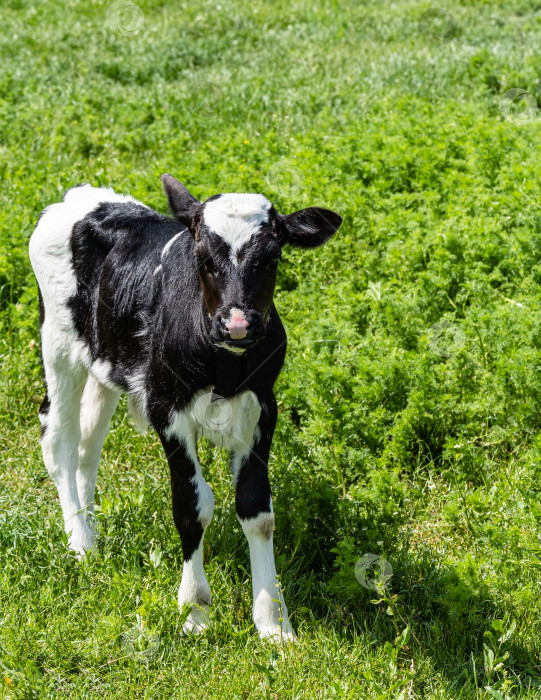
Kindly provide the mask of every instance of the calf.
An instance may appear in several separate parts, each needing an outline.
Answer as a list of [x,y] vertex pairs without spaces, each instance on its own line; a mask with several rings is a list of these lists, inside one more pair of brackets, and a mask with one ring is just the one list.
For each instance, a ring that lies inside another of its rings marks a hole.
[[198,460],[197,439],[202,435],[230,451],[238,517],[249,544],[253,584],[253,619],[261,637],[294,639],[283,597],[277,585],[272,543],[274,520],[267,466],[277,415],[273,386],[285,358],[286,334],[272,300],[283,245],[287,244],[308,248],[324,244],[341,225],[341,216],[327,209],[307,208],[289,215],[279,215],[268,200],[260,194],[221,194],[200,203],[170,174],[161,178],[174,218],[164,216],[128,196],[116,195],[112,190],[86,185],[69,190],[62,201],[44,210],[30,241],[30,259],[39,284],[42,352],[47,392],[39,413],[42,426],[42,447],[45,464],[58,490],[69,546],[81,556],[95,545],[93,517],[96,478],[102,446],[121,393],[127,393],[131,413],[156,429],[164,448],[170,469],[174,521],[181,538],[184,564],[178,596],[180,609],[186,602],[191,608],[183,630],[199,632],[207,626],[211,592],[203,570],[203,535],[212,517],[214,498]]

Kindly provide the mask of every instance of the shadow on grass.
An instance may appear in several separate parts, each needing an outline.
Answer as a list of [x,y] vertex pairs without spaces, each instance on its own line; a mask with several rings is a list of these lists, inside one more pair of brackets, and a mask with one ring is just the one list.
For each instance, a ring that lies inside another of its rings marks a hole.
[[[541,687],[540,665],[528,640],[529,632],[519,626],[513,635],[511,614],[486,582],[481,563],[467,550],[455,564],[450,564],[430,546],[415,552],[405,535],[399,511],[372,509],[367,516],[365,505],[341,497],[337,490],[326,484],[318,484],[304,491],[296,485],[284,488],[275,500],[276,523],[275,542],[276,559],[293,623],[298,627],[324,626],[348,642],[354,642],[361,635],[367,635],[374,647],[383,649],[387,643],[394,644],[397,634],[408,626],[413,634],[401,654],[404,670],[412,659],[429,665],[433,673],[444,676],[449,686],[459,688],[494,687],[508,677],[518,691]],[[232,507],[223,516],[225,525],[211,535],[211,545],[214,552],[230,551],[233,565],[243,572],[249,571],[248,551]],[[355,576],[355,564],[366,552],[385,557],[392,567],[392,575],[387,584],[383,601],[377,592],[361,585]]]

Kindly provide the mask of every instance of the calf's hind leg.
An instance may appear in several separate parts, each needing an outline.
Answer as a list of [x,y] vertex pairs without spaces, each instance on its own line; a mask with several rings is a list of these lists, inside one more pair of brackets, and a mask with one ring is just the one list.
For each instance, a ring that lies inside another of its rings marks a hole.
[[78,449],[78,468],[76,476],[78,494],[81,508],[85,511],[88,523],[92,532],[94,527],[93,518],[96,481],[102,448],[110,427],[110,421],[118,404],[120,392],[108,388],[89,375],[83,391],[80,410],[80,422],[81,436]]
[[77,486],[78,450],[80,438],[80,407],[83,388],[86,377],[86,370],[81,367],[74,367],[65,356],[49,357],[47,342],[43,346],[44,365],[46,378],[48,399],[44,403],[40,412],[43,432],[41,443],[45,465],[57,489],[63,514],[65,530],[67,534],[70,548],[82,555],[93,546],[94,540],[82,511]]

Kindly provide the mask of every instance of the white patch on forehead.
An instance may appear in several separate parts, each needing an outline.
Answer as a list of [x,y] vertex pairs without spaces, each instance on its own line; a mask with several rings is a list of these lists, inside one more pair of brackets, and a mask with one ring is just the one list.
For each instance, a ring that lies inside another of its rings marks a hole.
[[238,252],[260,229],[260,225],[268,221],[268,214],[271,204],[263,195],[255,194],[241,194],[231,193],[221,195],[217,198],[206,203],[203,210],[204,222],[210,230],[221,237],[231,248],[231,258],[233,263],[237,263],[236,256]]

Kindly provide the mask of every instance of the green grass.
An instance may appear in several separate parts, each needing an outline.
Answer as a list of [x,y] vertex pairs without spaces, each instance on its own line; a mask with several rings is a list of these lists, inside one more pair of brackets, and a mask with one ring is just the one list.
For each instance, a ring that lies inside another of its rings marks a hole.
[[[536,100],[541,94],[541,16],[538,2],[402,2],[221,0],[221,4],[139,0],[133,15],[108,12],[108,1],[2,0],[0,42],[0,442],[0,698],[134,698],[537,698],[541,697],[541,504],[541,134]],[[124,404],[118,412],[104,450],[98,493],[101,532],[98,557],[79,564],[66,548],[58,499],[41,460],[37,410],[42,397],[36,291],[26,245],[40,210],[77,182],[114,186],[165,212],[159,174],[177,175],[199,198],[226,191],[264,192],[283,213],[310,205],[330,206],[345,216],[345,223],[332,243],[315,251],[288,250],[280,272],[277,304],[289,334],[288,360],[277,387],[280,414],[271,463],[276,519],[275,545],[278,567],[300,643],[284,649],[260,642],[251,625],[249,558],[235,515],[226,457],[202,445],[202,457],[216,497],[215,517],[207,533],[205,559],[214,599],[213,629],[200,638],[183,638],[175,600],[181,569],[180,543],[171,518],[166,466],[155,435],[138,436],[127,423]],[[367,552],[383,556],[394,570],[382,597],[360,586],[354,575],[355,562]],[[530,94],[511,103],[504,95],[514,87]]]

